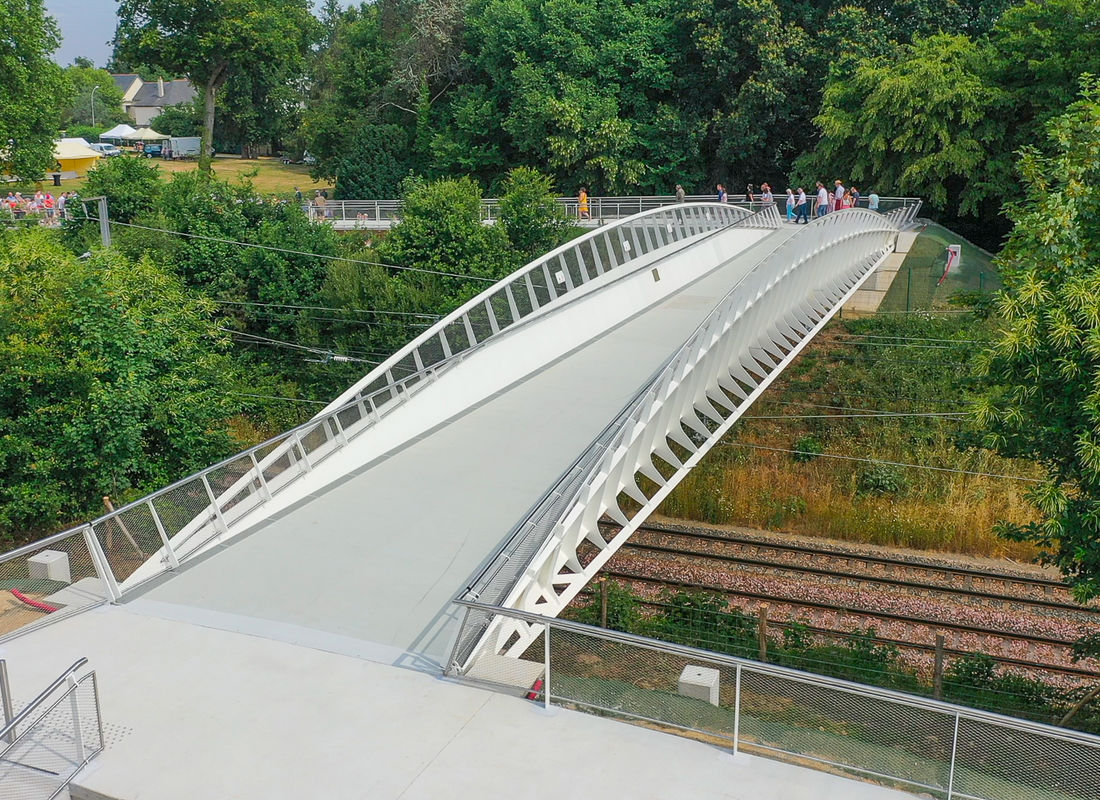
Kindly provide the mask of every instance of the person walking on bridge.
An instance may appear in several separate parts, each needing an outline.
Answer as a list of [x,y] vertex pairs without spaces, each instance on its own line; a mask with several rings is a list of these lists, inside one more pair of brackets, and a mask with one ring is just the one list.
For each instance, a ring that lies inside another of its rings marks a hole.
[[817,216],[822,217],[828,213],[830,200],[829,193],[820,180],[816,185],[817,187]]
[[724,185],[719,183],[716,187],[717,191],[717,202],[724,204],[728,202],[728,196]]
[[809,224],[809,206],[806,194],[803,188],[799,187],[797,191],[796,205],[795,224],[801,223],[805,224]]
[[796,198],[791,188],[786,189],[786,218],[787,222],[793,222],[795,217]]
[[686,193],[681,184],[676,184],[675,191],[676,203],[682,203],[686,202]]
[[581,219],[590,219],[589,204],[588,194],[585,186],[581,186],[579,191],[578,198],[578,214]]
[[842,203],[846,190],[841,180],[837,179],[835,182],[834,201],[833,210],[837,211],[841,210],[843,206]]

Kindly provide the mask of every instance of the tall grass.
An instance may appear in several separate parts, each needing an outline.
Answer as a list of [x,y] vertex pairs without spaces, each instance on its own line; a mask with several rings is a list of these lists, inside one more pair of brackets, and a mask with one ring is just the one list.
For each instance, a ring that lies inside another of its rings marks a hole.
[[[797,417],[873,411],[923,413],[962,410],[978,387],[969,366],[982,341],[990,335],[989,323],[958,314],[966,319],[882,318],[834,323],[745,415],[781,419],[744,419],[671,494],[658,511],[665,516],[718,524],[732,524],[885,545],[1031,560],[1036,554],[1030,546],[1002,540],[992,532],[996,520],[1027,521],[1034,517],[1026,498],[1028,482],[838,459],[831,455],[965,471],[1030,477],[1038,474],[1034,465],[1003,459],[979,447],[980,437],[967,421],[927,417],[802,419]],[[823,453],[818,456],[759,450],[746,445]]]

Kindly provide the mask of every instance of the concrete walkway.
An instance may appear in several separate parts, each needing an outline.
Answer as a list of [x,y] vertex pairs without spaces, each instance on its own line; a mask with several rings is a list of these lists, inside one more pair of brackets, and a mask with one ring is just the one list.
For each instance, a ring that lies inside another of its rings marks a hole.
[[734,800],[902,800],[911,795],[769,760],[741,755],[676,736],[557,707],[548,713],[537,704],[408,670],[291,644],[148,616],[135,608],[107,606],[70,618],[7,644],[0,656],[9,659],[15,695],[25,701],[79,655],[86,655],[99,676],[108,747],[78,778],[72,789],[73,800],[214,800],[302,800],[306,798],[551,798],[596,797],[665,800],[676,798],[730,798]]

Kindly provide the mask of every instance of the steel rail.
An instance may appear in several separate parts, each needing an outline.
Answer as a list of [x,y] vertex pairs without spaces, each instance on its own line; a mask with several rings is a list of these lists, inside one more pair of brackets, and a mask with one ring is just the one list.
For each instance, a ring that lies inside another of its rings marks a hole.
[[[667,546],[644,543],[630,540],[622,548],[656,552],[699,559],[706,559],[848,580],[947,594],[954,594],[971,598],[1011,603],[1100,615],[1100,609],[1060,601],[1003,594],[956,586],[945,586],[885,576],[879,576],[805,565],[799,565],[734,555],[703,552]],[[854,556],[852,560],[858,560],[858,556]],[[919,569],[924,568],[914,564]]]
[[603,569],[600,574],[637,582],[680,587],[685,589],[700,590],[780,604],[806,607],[911,624],[978,635],[1052,646],[1070,648],[1074,645],[1073,641],[1026,633],[1002,631],[963,623],[944,621],[883,611],[867,610],[823,601],[783,598],[762,593],[722,587],[696,582],[652,577],[619,570]]
[[29,716],[59,688],[65,683],[69,676],[88,663],[87,657],[82,657],[65,670],[48,686],[7,723],[0,731],[0,740],[4,740],[11,732]]
[[[1029,661],[1006,656],[959,649],[945,646],[942,650],[945,654],[960,657],[972,656],[977,654],[986,655],[999,664],[1038,671],[1048,671],[1095,679],[1099,677],[1097,671],[1082,667],[1063,666]],[[860,634],[810,625],[794,621],[772,620],[768,619],[768,627],[787,628],[796,627],[811,634],[843,639],[852,639]],[[876,635],[872,638],[874,642],[892,645],[902,648],[933,653],[937,652],[937,646],[930,644]],[[635,602],[639,605],[649,608],[669,608],[671,604],[638,598]],[[580,594],[587,597],[598,597],[598,590],[586,587]]]
[[[820,557],[843,558],[894,567],[942,572],[958,576],[1064,590],[1069,589],[1064,582],[1053,579],[1009,574],[993,571],[911,562],[896,558],[840,551],[800,544],[766,541],[744,536],[721,534],[651,523],[640,527],[641,531],[683,536],[701,539],[798,553]],[[614,523],[607,522],[608,527],[615,527]],[[1087,610],[1087,607],[1076,607],[1080,610]]]

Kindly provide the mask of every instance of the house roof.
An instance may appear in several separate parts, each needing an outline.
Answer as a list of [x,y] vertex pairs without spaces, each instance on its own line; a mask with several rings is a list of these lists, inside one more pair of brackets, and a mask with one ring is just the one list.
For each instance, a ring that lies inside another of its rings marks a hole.
[[144,83],[128,104],[132,107],[165,107],[191,101],[197,96],[197,92],[187,79],[176,79],[164,82],[164,96],[158,96],[158,81],[153,81]]
[[112,77],[116,86],[125,94],[135,80],[140,80],[139,74],[133,73],[123,73],[121,74],[112,74]]

